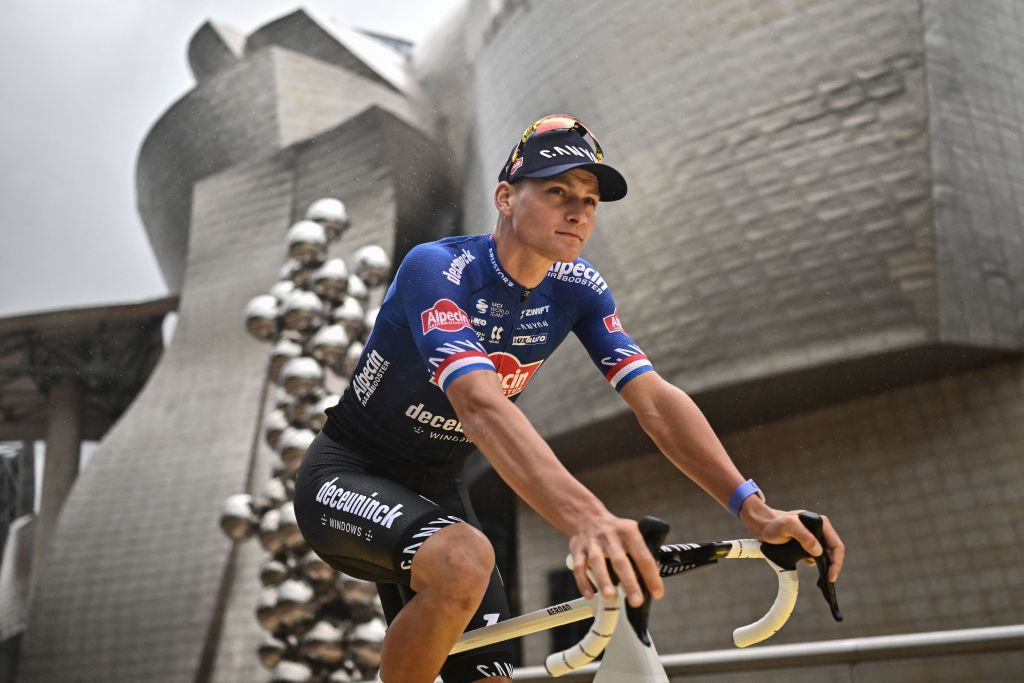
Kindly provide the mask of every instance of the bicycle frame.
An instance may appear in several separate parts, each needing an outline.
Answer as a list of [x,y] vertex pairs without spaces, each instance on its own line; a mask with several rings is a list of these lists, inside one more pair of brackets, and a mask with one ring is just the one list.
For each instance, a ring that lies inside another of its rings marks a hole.
[[[599,595],[592,601],[581,598],[551,606],[464,634],[451,650],[453,654],[595,617],[594,625],[579,644],[548,657],[544,665],[549,674],[556,677],[577,670],[605,652],[593,683],[669,683],[647,628],[647,609],[651,597],[645,592],[646,603],[644,608],[629,608],[620,587],[615,598],[608,600]],[[664,522],[647,517],[641,523],[641,531],[648,540],[652,536],[651,524],[660,524],[656,535],[660,535],[659,543],[653,543],[662,577],[673,576],[716,563],[721,559],[764,559],[778,576],[778,593],[772,606],[760,620],[734,630],[733,638],[737,647],[746,647],[771,637],[785,624],[795,607],[799,586],[796,564],[808,556],[795,541],[780,545],[764,544],[751,538],[707,543],[660,545],[668,529]],[[835,597],[834,586],[827,581],[828,558],[815,558],[820,576],[818,583],[837,621],[842,620]],[[813,513],[801,513],[801,519],[821,541],[821,519]],[[625,612],[628,619],[619,618]],[[571,567],[571,556],[566,563]]]

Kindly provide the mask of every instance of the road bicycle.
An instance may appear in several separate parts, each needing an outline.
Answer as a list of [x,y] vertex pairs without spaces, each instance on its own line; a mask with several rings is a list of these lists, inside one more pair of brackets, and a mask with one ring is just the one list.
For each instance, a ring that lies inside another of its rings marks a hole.
[[[626,603],[620,587],[615,598],[605,599],[598,593],[591,602],[583,598],[558,604],[468,632],[461,637],[452,650],[453,654],[590,618],[595,621],[580,643],[546,658],[545,668],[553,678],[576,671],[604,653],[593,683],[669,683],[669,678],[660,662],[648,629],[648,620],[651,603],[650,593],[644,588],[644,606],[635,609]],[[754,539],[742,539],[701,543],[664,544],[670,527],[660,519],[645,516],[639,523],[641,534],[659,564],[661,577],[671,577],[715,564],[722,559],[764,559],[778,576],[778,593],[772,606],[760,620],[734,630],[733,639],[737,647],[743,648],[765,640],[782,628],[794,609],[799,590],[798,563],[811,556],[794,540],[781,544],[763,543]],[[819,575],[817,583],[836,621],[842,621],[834,584],[827,579],[830,562],[826,554],[814,559]],[[815,513],[802,511],[798,516],[824,547],[822,518]],[[623,610],[627,618],[619,619]]]

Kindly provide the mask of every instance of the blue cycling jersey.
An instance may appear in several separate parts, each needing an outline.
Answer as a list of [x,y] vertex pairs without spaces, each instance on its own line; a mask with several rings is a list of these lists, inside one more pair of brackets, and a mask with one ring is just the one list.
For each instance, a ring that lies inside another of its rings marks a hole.
[[473,449],[445,392],[455,379],[473,371],[498,372],[505,395],[513,402],[571,330],[578,336],[597,367],[617,391],[632,379],[654,368],[640,348],[622,329],[611,291],[597,270],[584,259],[554,264],[541,284],[531,290],[515,282],[501,266],[491,235],[453,237],[417,246],[405,257],[388,291],[350,384],[337,405],[327,410],[326,435],[336,440],[361,443],[385,457],[422,465],[460,462]]

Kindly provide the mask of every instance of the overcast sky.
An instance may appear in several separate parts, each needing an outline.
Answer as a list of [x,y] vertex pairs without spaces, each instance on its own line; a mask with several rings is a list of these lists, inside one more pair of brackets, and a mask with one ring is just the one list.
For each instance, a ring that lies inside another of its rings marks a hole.
[[214,19],[246,33],[267,22],[303,6],[320,20],[331,20],[416,41],[458,0],[307,0],[303,3],[275,0],[4,0],[0,34],[0,305],[0,316],[57,308],[144,300],[165,295],[166,289],[135,208],[134,172],[137,153],[147,132],[169,106],[194,85],[185,54],[190,37],[206,19]]

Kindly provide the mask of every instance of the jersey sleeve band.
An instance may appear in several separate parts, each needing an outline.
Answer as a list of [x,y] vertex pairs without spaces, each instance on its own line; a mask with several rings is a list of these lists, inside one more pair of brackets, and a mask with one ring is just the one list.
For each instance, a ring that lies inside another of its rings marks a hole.
[[646,371],[653,370],[653,366],[645,354],[636,354],[623,359],[615,364],[606,374],[606,378],[611,384],[616,391],[620,391],[623,386],[630,380]]
[[440,364],[434,374],[434,380],[443,390],[447,390],[447,384],[451,381],[472,369],[484,369],[495,371],[493,363],[487,355],[478,351],[469,350],[451,355]]

